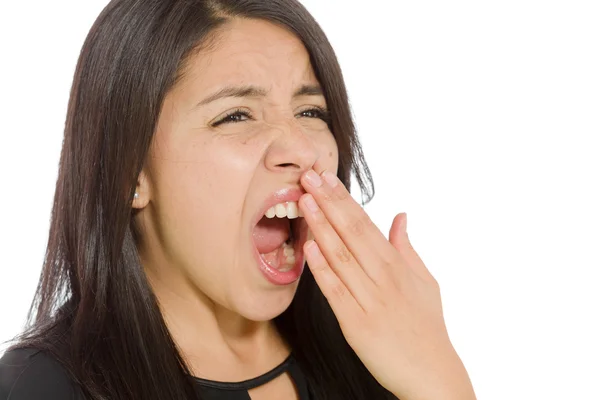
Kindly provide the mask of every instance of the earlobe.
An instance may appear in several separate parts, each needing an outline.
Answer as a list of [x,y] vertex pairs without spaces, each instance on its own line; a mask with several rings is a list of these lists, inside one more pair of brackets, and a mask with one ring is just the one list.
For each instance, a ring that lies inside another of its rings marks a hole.
[[132,208],[138,209],[142,209],[143,208],[147,205],[149,201],[149,197],[147,192],[146,191],[142,191],[138,188],[135,193],[133,197],[132,206]]
[[148,181],[146,175],[144,171],[142,171],[139,176],[135,192],[133,198],[132,207],[141,209],[148,203],[149,199],[149,192]]
[[140,199],[140,195],[136,189],[136,191],[133,197],[132,208],[139,209],[143,208],[143,205],[141,200]]

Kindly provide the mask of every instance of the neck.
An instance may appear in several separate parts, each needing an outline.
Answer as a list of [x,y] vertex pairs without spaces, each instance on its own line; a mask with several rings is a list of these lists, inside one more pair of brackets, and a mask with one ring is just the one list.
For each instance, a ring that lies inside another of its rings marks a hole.
[[218,304],[194,287],[183,277],[160,275],[156,269],[146,268],[146,274],[156,296],[165,322],[172,337],[193,375],[207,379],[222,381],[242,381],[262,374],[282,362],[290,354],[290,349],[281,337],[272,321],[252,321]]

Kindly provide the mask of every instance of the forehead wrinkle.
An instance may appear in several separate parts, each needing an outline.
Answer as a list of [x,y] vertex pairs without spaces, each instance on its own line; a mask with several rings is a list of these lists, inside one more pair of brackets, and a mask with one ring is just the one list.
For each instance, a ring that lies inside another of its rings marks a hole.
[[[267,44],[261,42],[259,49],[257,39],[243,31],[237,32],[235,28],[216,39],[222,46],[214,46],[199,52],[189,74],[192,82],[223,82],[221,87],[230,86],[254,86],[267,89],[268,94],[272,94],[274,88],[284,88],[288,82],[299,82],[310,85],[315,84],[320,86],[320,82],[316,78],[312,64],[305,47],[295,36],[277,35],[278,40]],[[291,89],[296,90],[300,84],[296,84]],[[204,88],[203,92],[208,92],[205,85]],[[249,99],[259,99],[257,96]],[[219,68],[222,64],[226,68]],[[219,88],[213,88],[213,92]]]

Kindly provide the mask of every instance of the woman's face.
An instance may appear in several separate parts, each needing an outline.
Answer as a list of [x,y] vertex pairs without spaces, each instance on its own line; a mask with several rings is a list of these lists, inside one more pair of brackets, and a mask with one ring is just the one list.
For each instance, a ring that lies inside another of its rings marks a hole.
[[[264,231],[255,230],[256,224],[270,205],[299,197],[301,174],[311,168],[337,172],[338,156],[336,141],[315,107],[327,108],[324,97],[314,91],[294,96],[302,86],[319,87],[306,50],[300,40],[284,29],[264,21],[235,19],[222,31],[215,47],[197,54],[190,62],[183,78],[165,99],[147,164],[141,174],[134,206],[142,209],[135,221],[144,231],[139,253],[153,285],[182,297],[199,296],[206,301],[256,321],[273,319],[288,307],[297,287],[300,269],[269,274],[258,257],[256,232],[267,232],[280,243],[284,234],[275,228],[270,232],[262,219]],[[254,86],[258,93],[248,92],[242,97],[228,96],[210,100],[212,96],[225,88]],[[287,269],[274,258],[277,250],[265,259],[282,271]],[[300,217],[294,223],[306,229],[306,225]]]

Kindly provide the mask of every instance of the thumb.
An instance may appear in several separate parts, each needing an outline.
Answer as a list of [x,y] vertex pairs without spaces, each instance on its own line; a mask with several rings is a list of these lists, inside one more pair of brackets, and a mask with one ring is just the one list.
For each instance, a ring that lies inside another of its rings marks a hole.
[[403,242],[407,240],[407,213],[399,213],[394,219],[391,226],[389,236],[389,241],[395,248],[399,250]]

